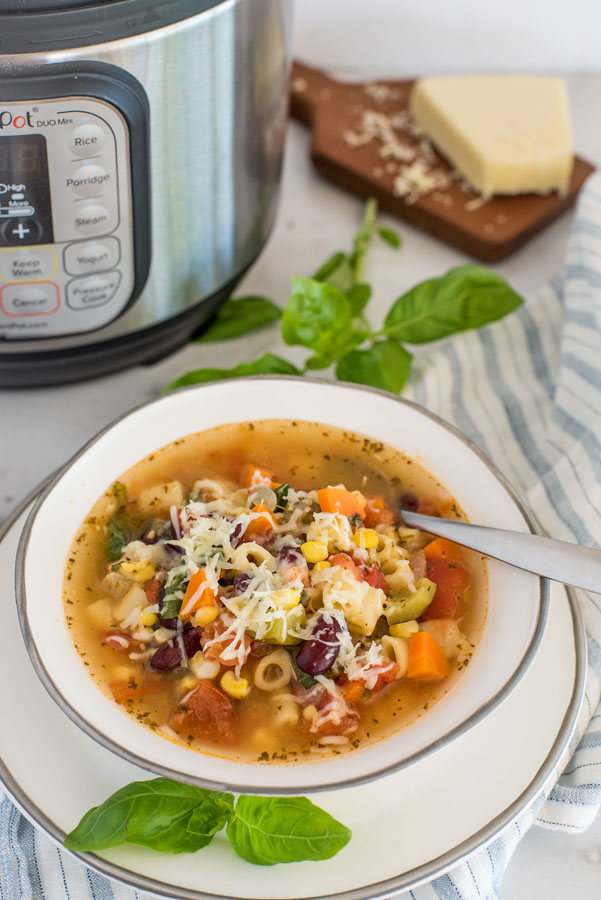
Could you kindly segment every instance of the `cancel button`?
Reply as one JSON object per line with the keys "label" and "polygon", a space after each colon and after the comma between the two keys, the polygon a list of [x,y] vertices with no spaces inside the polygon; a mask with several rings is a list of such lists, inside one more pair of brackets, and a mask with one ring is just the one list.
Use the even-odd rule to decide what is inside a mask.
{"label": "cancel button", "polygon": [[71,309],[80,310],[99,307],[110,301],[115,294],[121,278],[121,273],[116,271],[90,277],[74,279],[67,284],[66,293],[66,302]]}

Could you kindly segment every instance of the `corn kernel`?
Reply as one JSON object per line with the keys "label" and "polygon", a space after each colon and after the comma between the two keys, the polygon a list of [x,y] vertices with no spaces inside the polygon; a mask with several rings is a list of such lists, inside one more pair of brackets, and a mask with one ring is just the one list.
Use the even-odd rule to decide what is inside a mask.
{"label": "corn kernel", "polygon": [[204,659],[203,651],[198,651],[189,661],[189,667],[196,678],[200,680],[211,680],[217,676],[221,668],[220,663],[216,660]]}
{"label": "corn kernel", "polygon": [[320,572],[331,566],[330,562],[326,560],[323,560],[316,563],[313,567],[313,572]]}
{"label": "corn kernel", "polygon": [[225,672],[220,681],[221,686],[225,692],[235,699],[241,699],[247,696],[251,688],[250,682],[242,676],[238,677],[231,671]]}
{"label": "corn kernel", "polygon": [[149,628],[153,626],[157,620],[157,616],[155,612],[150,611],[142,613],[139,620],[141,625]]}
{"label": "corn kernel", "polygon": [[312,720],[316,716],[317,712],[317,708],[312,704],[305,707],[303,711],[303,718],[307,720]]}
{"label": "corn kernel", "polygon": [[173,631],[163,627],[160,627],[153,632],[153,638],[158,644],[163,644],[170,640],[173,636]]}
{"label": "corn kernel", "polygon": [[193,689],[196,685],[198,683],[196,678],[191,675],[186,675],[181,679],[180,684],[180,688],[186,692]]}
{"label": "corn kernel", "polygon": [[149,561],[139,561],[137,562],[123,562],[120,567],[121,571],[129,576],[134,581],[142,583],[152,578],[155,573],[155,568]]}
{"label": "corn kernel", "polygon": [[270,600],[275,608],[283,610],[290,610],[299,604],[301,599],[300,593],[295,590],[287,588],[282,588],[271,593]]}
{"label": "corn kernel", "polygon": [[355,543],[359,548],[366,549],[371,549],[377,547],[379,542],[379,534],[373,529],[361,529],[354,534],[353,539]]}
{"label": "corn kernel", "polygon": [[323,541],[309,541],[302,544],[300,549],[308,562],[315,563],[325,560],[328,555],[328,547]]}
{"label": "corn kernel", "polygon": [[192,616],[193,624],[198,627],[203,627],[216,619],[219,614],[218,608],[213,606],[208,605],[200,608]]}
{"label": "corn kernel", "polygon": [[402,623],[400,623],[389,626],[389,631],[392,637],[410,638],[410,635],[419,631],[419,624],[415,619]]}

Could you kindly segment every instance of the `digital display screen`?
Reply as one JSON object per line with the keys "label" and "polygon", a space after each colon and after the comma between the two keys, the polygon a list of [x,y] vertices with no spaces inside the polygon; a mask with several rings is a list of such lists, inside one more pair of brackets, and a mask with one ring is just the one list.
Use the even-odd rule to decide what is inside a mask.
{"label": "digital display screen", "polygon": [[48,243],[52,243],[53,239],[46,141],[44,135],[33,135],[0,136],[0,246],[15,246]]}

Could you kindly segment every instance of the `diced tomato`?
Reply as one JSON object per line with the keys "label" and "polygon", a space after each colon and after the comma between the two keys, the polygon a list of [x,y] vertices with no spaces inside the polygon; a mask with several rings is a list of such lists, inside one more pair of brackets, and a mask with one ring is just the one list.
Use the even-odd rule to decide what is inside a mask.
{"label": "diced tomato", "polygon": [[153,605],[158,603],[162,584],[159,579],[153,578],[143,584],[143,588],[145,592],[149,604]]}
{"label": "diced tomato", "polygon": [[331,556],[328,561],[330,562],[331,566],[338,566],[347,569],[359,580],[359,576],[358,567],[349,555],[344,553],[338,553]]}
{"label": "diced tomato", "polygon": [[125,682],[110,682],[109,687],[117,703],[122,704],[130,699],[144,696],[150,693],[154,693],[165,688],[165,681],[162,679],[146,680],[141,683],[136,682],[135,678]]}
{"label": "diced tomato", "polygon": [[373,587],[381,589],[385,592],[389,592],[389,587],[381,570],[379,564],[374,563],[370,565],[363,564],[358,567],[359,577],[361,580],[366,582]]}
{"label": "diced tomato", "polygon": [[169,720],[169,726],[184,738],[191,734],[199,739],[220,740],[231,742],[235,739],[236,735],[234,708],[230,699],[209,681],[201,681],[186,699],[183,705],[175,709]]}
{"label": "diced tomato", "polygon": [[458,619],[463,615],[465,592],[470,583],[470,574],[461,564],[442,557],[434,557],[427,560],[426,577],[437,584],[437,590],[433,601],[427,608],[420,618],[424,620],[445,618],[450,619]]}
{"label": "diced tomato", "polygon": [[345,674],[336,680],[336,685],[341,691],[347,703],[356,703],[362,700],[365,689],[364,681],[358,680],[350,680]]}
{"label": "diced tomato", "polygon": [[421,514],[428,515],[436,516],[440,513],[434,503],[428,500],[420,500],[416,509],[416,512]]}
{"label": "diced tomato", "polygon": [[375,497],[367,500],[365,511],[365,519],[364,524],[368,527],[372,527],[379,524],[389,524],[394,521],[395,516],[392,510],[387,507],[383,497]]}
{"label": "diced tomato", "polygon": [[222,640],[214,640],[228,628],[228,621],[222,616],[204,627],[202,631],[201,643],[203,647],[204,655],[206,659],[219,661],[222,665],[230,667],[245,663],[250,653],[253,641],[249,636],[245,635],[243,641],[243,650],[241,661],[237,652],[233,658],[223,657],[224,651],[235,641],[235,636],[230,636],[226,637]]}

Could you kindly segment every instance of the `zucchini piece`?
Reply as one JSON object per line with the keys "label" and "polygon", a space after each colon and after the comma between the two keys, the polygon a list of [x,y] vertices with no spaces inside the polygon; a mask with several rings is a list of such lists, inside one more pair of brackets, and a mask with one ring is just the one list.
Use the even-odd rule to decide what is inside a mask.
{"label": "zucchini piece", "polygon": [[437,585],[425,577],[417,582],[415,593],[397,599],[391,598],[384,604],[384,613],[388,621],[389,626],[409,621],[420,617],[433,600],[437,590]]}
{"label": "zucchini piece", "polygon": [[275,618],[272,624],[262,639],[264,642],[275,644],[288,646],[300,644],[302,639],[294,636],[289,633],[299,627],[305,627],[307,620],[306,612],[302,604],[298,605],[287,611],[284,616]]}

